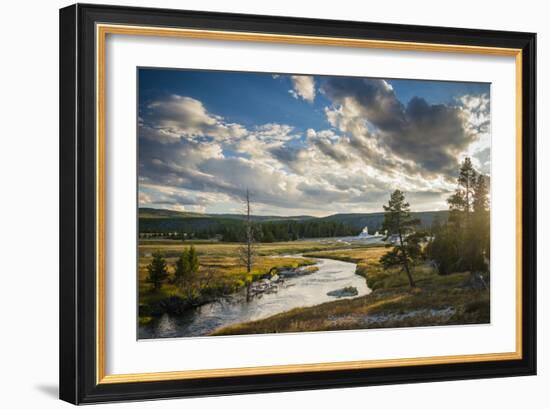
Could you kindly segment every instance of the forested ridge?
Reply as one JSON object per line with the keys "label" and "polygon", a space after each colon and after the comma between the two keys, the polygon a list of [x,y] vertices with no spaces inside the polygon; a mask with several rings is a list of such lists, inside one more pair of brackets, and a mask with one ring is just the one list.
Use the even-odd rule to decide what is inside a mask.
{"label": "forested ridge", "polygon": [[[139,208],[139,232],[141,238],[169,238],[177,240],[192,239],[215,239],[228,242],[236,242],[241,241],[244,230],[243,216],[238,214],[205,214],[182,212],[161,209]],[[369,232],[373,233],[382,228],[384,217],[382,212],[375,213],[360,213],[336,214],[324,217],[302,216],[289,217],[273,216],[253,216],[257,240],[261,242],[287,241],[310,238],[353,236],[359,234],[364,227],[368,227]],[[430,229],[434,220],[445,222],[448,216],[448,211],[431,211],[427,212],[413,212],[414,216],[420,220],[422,228]]]}

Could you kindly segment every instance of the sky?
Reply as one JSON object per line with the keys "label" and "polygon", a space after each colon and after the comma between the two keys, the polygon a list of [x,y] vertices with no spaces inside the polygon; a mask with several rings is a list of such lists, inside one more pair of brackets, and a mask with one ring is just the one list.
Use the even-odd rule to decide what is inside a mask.
{"label": "sky", "polygon": [[468,155],[479,172],[490,174],[490,84],[457,82],[308,75],[140,68],[138,72],[138,131],[139,167],[138,174],[139,206],[204,213],[241,213],[243,196],[249,189],[254,214],[287,216],[302,215],[325,216],[330,214],[380,212],[394,189],[402,190],[415,211],[447,209],[446,198],[454,191],[460,162]]}

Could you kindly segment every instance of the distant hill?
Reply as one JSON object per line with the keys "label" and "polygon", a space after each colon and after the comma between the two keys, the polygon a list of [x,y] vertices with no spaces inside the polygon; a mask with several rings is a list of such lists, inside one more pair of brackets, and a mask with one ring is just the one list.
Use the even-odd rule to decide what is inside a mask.
{"label": "distant hill", "polygon": [[[377,212],[375,213],[366,213],[334,214],[320,219],[323,220],[328,220],[340,222],[355,228],[361,228],[368,227],[370,232],[372,233],[376,230],[380,230],[383,222],[384,216],[384,212]],[[446,222],[448,215],[448,211],[436,211],[414,212],[410,213],[421,221],[421,227],[426,228],[430,228],[436,216],[439,216],[441,222]]]}
{"label": "distant hill", "polygon": [[[218,234],[222,234],[241,228],[244,215],[234,214],[205,214],[190,212],[183,212],[161,209],[139,208],[139,233],[184,233],[194,236],[204,238],[212,237]],[[304,215],[288,217],[267,215],[263,216],[252,216],[253,220],[260,225],[271,226],[278,226],[285,225],[300,226],[309,225],[308,229],[300,229],[315,232],[319,225],[327,227],[332,231],[343,231],[357,233],[366,226],[373,233],[381,228],[384,216],[383,211],[374,213],[362,213],[336,214],[324,217],[317,217]],[[430,228],[435,218],[439,217],[441,222],[447,221],[448,211],[428,211],[426,212],[412,212],[414,216],[420,219],[422,228]],[[338,229],[337,226],[343,226],[347,229]]]}
{"label": "distant hill", "polygon": [[[240,225],[245,216],[238,214],[207,214],[191,212],[183,212],[170,210],[149,208],[139,208],[139,229],[140,233],[157,233],[180,232],[192,233],[201,232],[208,232],[215,234],[226,228]],[[314,219],[312,216],[295,216],[291,217],[271,216],[252,216],[253,220],[258,223],[270,222],[299,221]]]}
{"label": "distant hill", "polygon": [[[246,216],[242,214],[220,214],[214,213],[210,214],[193,212],[177,211],[165,209],[147,208],[139,208],[139,219],[146,219],[175,218],[179,219],[198,218],[227,219],[232,219],[243,220]],[[314,216],[309,216],[305,215],[284,217],[286,216],[260,215],[253,215],[252,219],[259,221],[297,220],[305,220],[314,218]]]}
{"label": "distant hill", "polygon": [[198,217],[202,218],[207,217],[210,215],[193,212],[184,212],[164,209],[146,208],[139,208],[139,219],[149,219],[172,218],[191,218]]}
{"label": "distant hill", "polygon": [[[283,216],[276,216],[268,215],[266,216],[252,215],[251,218],[256,221],[262,222],[273,221],[284,221],[293,220],[297,221],[304,220],[315,219],[315,217],[306,215],[292,216],[287,217]],[[245,216],[241,214],[209,214],[209,216],[230,219],[244,220]]]}

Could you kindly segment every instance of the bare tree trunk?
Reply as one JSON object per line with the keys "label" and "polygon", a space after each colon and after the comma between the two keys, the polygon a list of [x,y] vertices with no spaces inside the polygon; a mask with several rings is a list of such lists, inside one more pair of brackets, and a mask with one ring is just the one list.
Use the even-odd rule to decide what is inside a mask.
{"label": "bare tree trunk", "polygon": [[247,284],[246,295],[247,303],[251,298],[251,290],[252,280],[248,280],[252,270],[253,265],[254,253],[254,233],[251,216],[251,206],[249,190],[247,188],[245,199],[245,242],[241,249],[241,260],[245,265],[247,273]]}

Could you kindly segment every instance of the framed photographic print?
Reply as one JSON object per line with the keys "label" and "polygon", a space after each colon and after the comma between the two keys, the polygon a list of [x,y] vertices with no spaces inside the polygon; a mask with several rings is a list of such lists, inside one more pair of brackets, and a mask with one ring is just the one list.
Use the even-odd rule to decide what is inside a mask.
{"label": "framed photographic print", "polygon": [[536,345],[535,34],[109,6],[75,5],[60,10],[60,184],[61,188],[60,299],[60,398],[76,404],[112,401],[310,389],[536,374]]}

